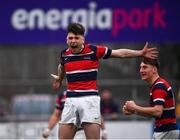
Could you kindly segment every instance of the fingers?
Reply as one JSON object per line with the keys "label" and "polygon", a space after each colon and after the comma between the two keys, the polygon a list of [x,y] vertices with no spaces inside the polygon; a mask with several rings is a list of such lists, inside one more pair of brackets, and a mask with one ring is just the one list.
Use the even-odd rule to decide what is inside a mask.
{"label": "fingers", "polygon": [[147,48],[148,46],[148,42],[146,42],[145,46],[147,49],[147,58],[148,57],[152,59],[156,59],[158,56],[159,51],[158,50],[156,47],[148,48]]}
{"label": "fingers", "polygon": [[147,50],[145,54],[144,53],[144,57],[146,57],[152,59],[157,59],[158,57],[158,53],[159,53],[157,49],[158,48],[147,48]]}
{"label": "fingers", "polygon": [[51,74],[51,78],[52,76],[55,80],[59,80],[59,76],[54,74]]}
{"label": "fingers", "polygon": [[60,88],[61,84],[58,82],[53,82],[52,86],[54,90],[58,90]]}
{"label": "fingers", "polygon": [[148,42],[146,42],[145,47],[146,49],[148,46]]}
{"label": "fingers", "polygon": [[156,54],[157,55],[159,53],[157,48],[148,48],[148,51],[152,53],[152,54]]}
{"label": "fingers", "polygon": [[149,54],[151,55],[147,55],[146,57],[152,59],[157,59],[158,57],[158,55],[154,54]]}
{"label": "fingers", "polygon": [[135,103],[134,101],[126,101],[122,109],[124,114],[127,115],[131,115],[135,113],[135,108],[134,108],[136,104]]}
{"label": "fingers", "polygon": [[127,109],[126,105],[124,105],[122,111],[123,109],[123,113],[126,115],[129,115],[134,114],[132,112]]}
{"label": "fingers", "polygon": [[149,56],[151,57],[149,58],[153,59],[157,59],[159,57],[155,54],[153,54]]}
{"label": "fingers", "polygon": [[52,86],[54,90],[58,90],[60,88],[61,84],[59,76],[54,74],[51,74],[51,76],[54,80],[53,81]]}

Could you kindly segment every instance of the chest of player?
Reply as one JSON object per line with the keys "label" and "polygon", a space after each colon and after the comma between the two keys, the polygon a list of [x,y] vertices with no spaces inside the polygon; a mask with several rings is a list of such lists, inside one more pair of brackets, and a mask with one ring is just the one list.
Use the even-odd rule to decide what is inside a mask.
{"label": "chest of player", "polygon": [[98,59],[95,59],[97,58],[93,56],[95,55],[85,55],[81,56],[76,56],[68,57],[64,58],[64,67],[66,72],[73,71],[83,70],[98,69],[99,67],[99,63]]}

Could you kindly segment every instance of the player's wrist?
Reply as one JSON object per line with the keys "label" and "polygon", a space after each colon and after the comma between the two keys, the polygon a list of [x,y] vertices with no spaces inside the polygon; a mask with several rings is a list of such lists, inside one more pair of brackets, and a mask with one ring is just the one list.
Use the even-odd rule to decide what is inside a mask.
{"label": "player's wrist", "polygon": [[134,108],[132,112],[133,114],[137,115],[138,113],[136,109]]}
{"label": "player's wrist", "polygon": [[136,114],[137,116],[138,113],[137,109],[138,111],[138,105],[135,104],[134,107],[134,114]]}
{"label": "player's wrist", "polygon": [[45,133],[50,134],[51,130],[50,128],[45,128],[44,132],[47,132]]}

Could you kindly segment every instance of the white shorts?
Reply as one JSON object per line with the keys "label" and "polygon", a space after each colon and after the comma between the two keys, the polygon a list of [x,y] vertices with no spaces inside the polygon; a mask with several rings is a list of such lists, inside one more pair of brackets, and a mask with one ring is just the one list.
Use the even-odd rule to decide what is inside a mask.
{"label": "white shorts", "polygon": [[154,140],[157,139],[168,139],[175,140],[179,139],[180,132],[178,131],[180,130],[170,130],[172,131],[160,132],[154,132],[153,137]]}
{"label": "white shorts", "polygon": [[64,108],[62,114],[60,123],[63,124],[68,124],[72,123],[77,126],[81,125],[83,122],[94,123],[101,124],[100,106],[100,97],[98,96],[84,96],[82,97],[77,97],[67,98],[65,104],[64,103]]}

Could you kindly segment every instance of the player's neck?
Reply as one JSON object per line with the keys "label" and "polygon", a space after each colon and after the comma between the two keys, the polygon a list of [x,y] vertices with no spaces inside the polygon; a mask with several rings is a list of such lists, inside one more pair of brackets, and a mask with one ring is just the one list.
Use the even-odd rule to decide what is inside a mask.
{"label": "player's neck", "polygon": [[158,76],[160,75],[156,74],[154,75],[153,75],[151,79],[148,81],[150,84],[150,85],[154,84],[154,82],[160,77]]}

